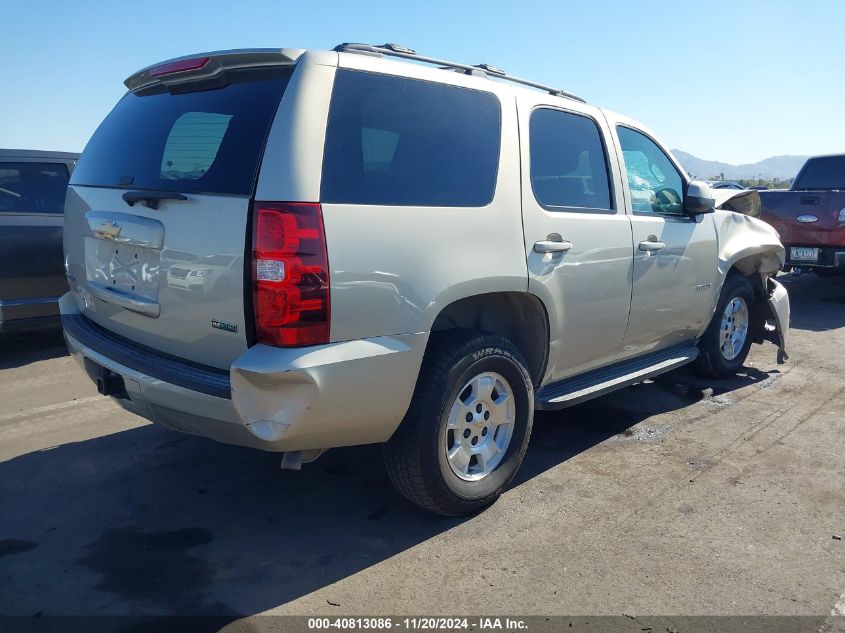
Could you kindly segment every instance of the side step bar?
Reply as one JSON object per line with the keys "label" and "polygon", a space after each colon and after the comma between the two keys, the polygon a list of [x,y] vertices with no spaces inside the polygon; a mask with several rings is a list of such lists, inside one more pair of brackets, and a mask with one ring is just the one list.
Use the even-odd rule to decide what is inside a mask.
{"label": "side step bar", "polygon": [[677,368],[694,361],[700,352],[695,345],[685,345],[679,347],[675,347],[632,360],[625,361],[581,375],[546,385],[537,392],[536,409],[550,410],[568,407],[642,381]]}

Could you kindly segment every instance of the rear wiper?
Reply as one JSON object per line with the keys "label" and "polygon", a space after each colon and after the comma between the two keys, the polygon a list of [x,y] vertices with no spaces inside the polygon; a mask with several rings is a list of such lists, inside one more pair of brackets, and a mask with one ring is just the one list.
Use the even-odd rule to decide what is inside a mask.
{"label": "rear wiper", "polygon": [[141,202],[147,207],[155,210],[158,209],[158,204],[160,200],[188,200],[187,196],[177,192],[163,191],[127,191],[122,196],[125,202],[131,207],[137,202]]}

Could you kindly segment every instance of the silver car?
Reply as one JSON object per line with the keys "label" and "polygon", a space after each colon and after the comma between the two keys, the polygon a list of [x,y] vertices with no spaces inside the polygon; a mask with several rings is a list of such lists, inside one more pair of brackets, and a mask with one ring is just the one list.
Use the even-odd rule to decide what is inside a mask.
{"label": "silver car", "polygon": [[55,325],[59,323],[58,298],[68,290],[62,258],[62,235],[64,202],[68,181],[79,154],[30,150],[0,149],[0,332]]}
{"label": "silver car", "polygon": [[489,65],[473,66],[426,57],[402,47],[344,44],[334,50],[262,49],[213,52],[176,59],[143,69],[125,80],[128,91],[90,140],[72,177],[66,208],[65,252],[70,291],[60,302],[68,346],[103,392],[138,414],[173,429],[284,454],[283,465],[294,469],[332,447],[384,442],[386,466],[397,488],[412,501],[439,514],[460,515],[490,505],[512,480],[527,449],[535,409],[559,409],[692,362],[707,376],[728,376],[739,370],[753,341],[773,340],[784,357],[790,302],[774,276],[784,263],[784,250],[772,228],[748,215],[717,209],[706,184],[693,181],[649,130],[632,120],[598,108],[567,92],[508,75]]}

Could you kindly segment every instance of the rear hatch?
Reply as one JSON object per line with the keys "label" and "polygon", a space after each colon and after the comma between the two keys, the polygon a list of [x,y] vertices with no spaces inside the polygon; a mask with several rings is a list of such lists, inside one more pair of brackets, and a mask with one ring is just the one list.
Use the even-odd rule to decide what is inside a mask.
{"label": "rear hatch", "polygon": [[226,368],[250,343],[251,305],[249,261],[251,200],[268,132],[300,51],[272,50],[216,53],[177,60],[138,72],[125,82],[130,89],[92,136],[71,179],[65,210],[65,250],[68,275],[80,309],[88,319],[110,332],[158,351],[212,367]]}

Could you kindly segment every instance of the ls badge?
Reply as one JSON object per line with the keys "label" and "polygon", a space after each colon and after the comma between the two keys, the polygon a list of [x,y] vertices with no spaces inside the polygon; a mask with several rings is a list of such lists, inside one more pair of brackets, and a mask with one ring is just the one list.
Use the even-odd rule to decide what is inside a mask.
{"label": "ls badge", "polygon": [[237,333],[238,329],[236,324],[228,323],[212,319],[211,324],[213,328],[223,330],[228,332]]}

